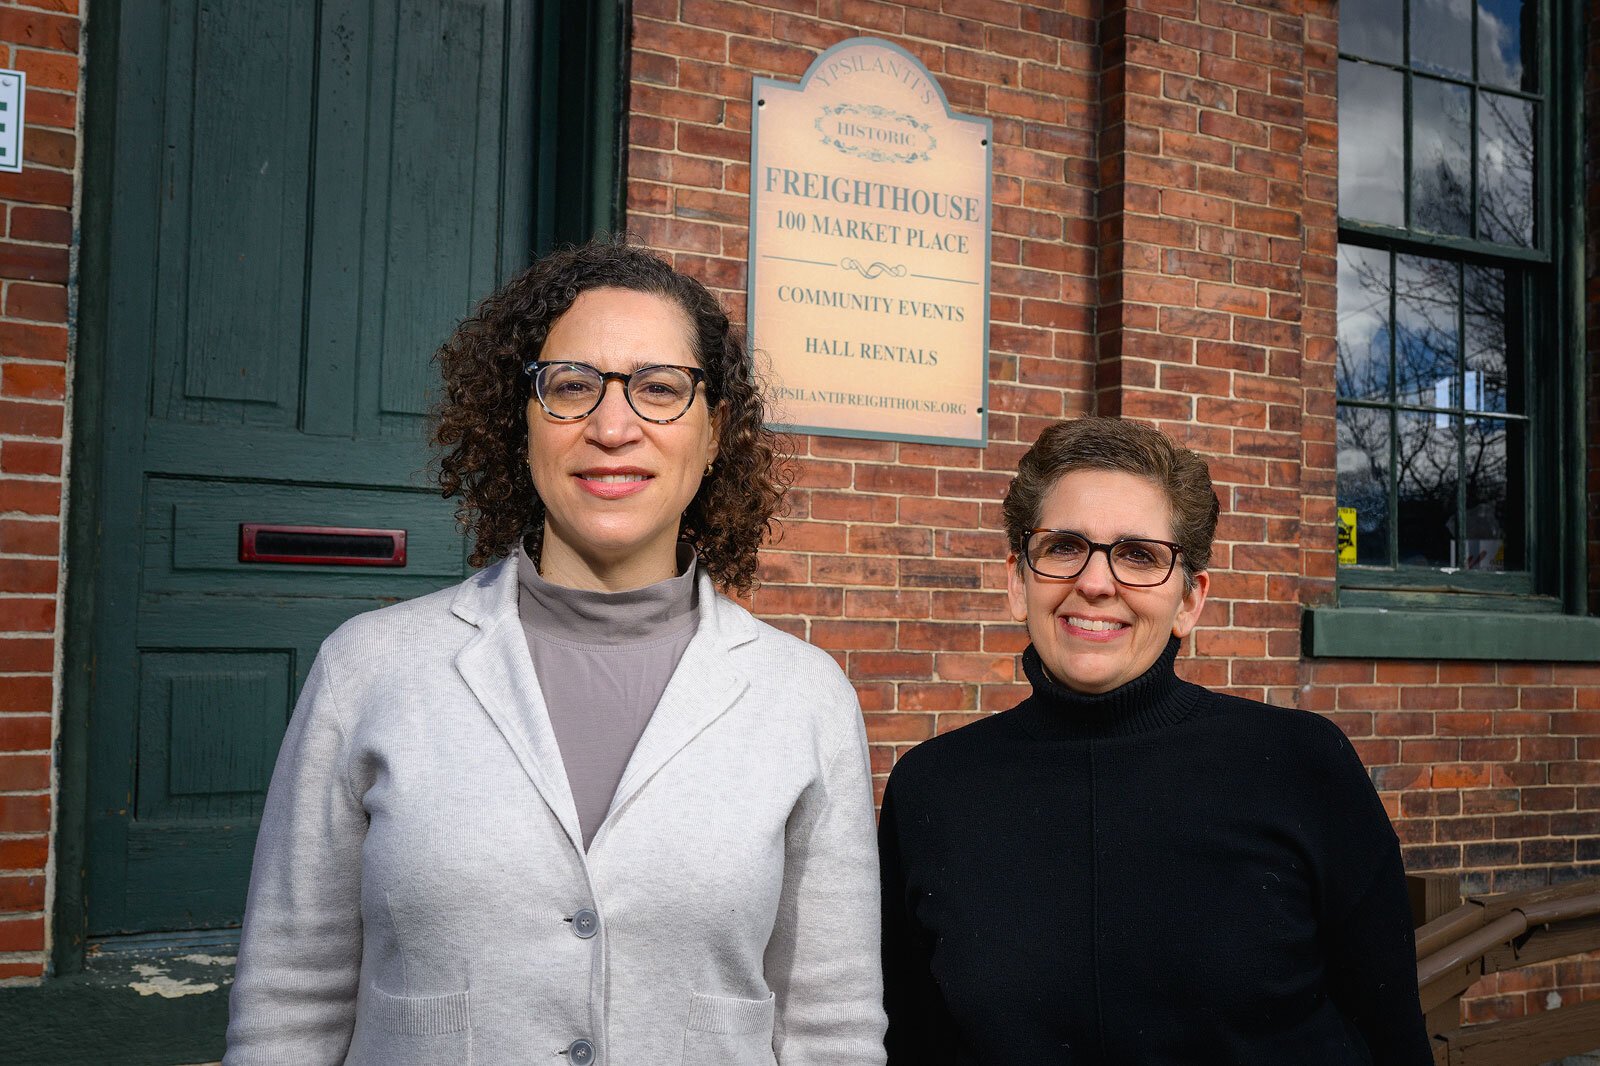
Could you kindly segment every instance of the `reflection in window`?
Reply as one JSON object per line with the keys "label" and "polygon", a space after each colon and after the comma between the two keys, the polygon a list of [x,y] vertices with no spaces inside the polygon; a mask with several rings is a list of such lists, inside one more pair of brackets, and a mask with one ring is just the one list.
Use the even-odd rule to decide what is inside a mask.
{"label": "reflection in window", "polygon": [[1377,61],[1398,64],[1403,63],[1402,33],[1403,5],[1393,0],[1341,0],[1340,11],[1341,30],[1339,43],[1341,52]]}
{"label": "reflection in window", "polygon": [[1472,13],[1470,5],[1462,0],[1410,0],[1410,37],[1413,67],[1419,69],[1466,78],[1472,76]]}
{"label": "reflection in window", "polygon": [[1507,268],[1342,244],[1338,257],[1337,440],[1337,506],[1356,511],[1357,565],[1510,570],[1525,569],[1526,451],[1527,419],[1524,406],[1525,275]]}
{"label": "reflection in window", "polygon": [[1337,496],[1342,526],[1356,528],[1355,566],[1521,572],[1528,581],[1531,442],[1547,432],[1527,398],[1535,318],[1554,290],[1543,152],[1552,118],[1537,22],[1550,7],[1535,0],[1341,0],[1339,7],[1339,217],[1336,374]]}
{"label": "reflection in window", "polygon": [[1522,354],[1506,326],[1511,317],[1520,318],[1520,313],[1507,307],[1506,272],[1500,268],[1468,266],[1464,270],[1466,379],[1477,383],[1468,392],[1475,392],[1482,402],[1465,404],[1468,410],[1525,413],[1520,374],[1512,375],[1509,368],[1522,366]]}
{"label": "reflection in window", "polygon": [[1397,70],[1341,60],[1339,90],[1340,152],[1339,209],[1342,216],[1399,227],[1404,225],[1404,176],[1403,77]]}
{"label": "reflection in window", "polygon": [[1390,350],[1389,308],[1391,287],[1389,252],[1346,245],[1339,248],[1338,291],[1337,384],[1338,396],[1383,401],[1390,397]]}
{"label": "reflection in window", "polygon": [[1397,524],[1399,564],[1403,566],[1450,567],[1459,566],[1452,531],[1456,519],[1460,418],[1456,415],[1404,412],[1398,414],[1395,455],[1397,487]]}
{"label": "reflection in window", "polygon": [[1485,240],[1527,247],[1533,246],[1534,218],[1535,105],[1522,99],[1492,92],[1481,92],[1479,99],[1478,130],[1479,234]]}
{"label": "reflection in window", "polygon": [[1341,406],[1338,413],[1337,438],[1337,507],[1356,511],[1355,533],[1356,563],[1362,565],[1388,565],[1390,560],[1389,507],[1390,411],[1381,409]]}
{"label": "reflection in window", "polygon": [[1536,90],[1537,86],[1530,76],[1536,65],[1524,59],[1524,49],[1532,47],[1538,40],[1530,24],[1537,7],[1536,3],[1519,0],[1478,0],[1478,76],[1482,83],[1508,89]]}
{"label": "reflection in window", "polygon": [[1471,91],[1464,87],[1424,77],[1415,77],[1412,90],[1412,162],[1411,167],[1412,219],[1415,226],[1433,233],[1466,236],[1471,233]]}
{"label": "reflection in window", "polygon": [[1524,501],[1522,497],[1522,478],[1514,473],[1522,469],[1524,461],[1524,425],[1518,422],[1484,418],[1468,418],[1465,424],[1464,503],[1461,565],[1462,569],[1495,571],[1518,570],[1525,566],[1523,550]]}
{"label": "reflection in window", "polygon": [[1445,407],[1453,406],[1453,385],[1460,351],[1457,316],[1460,301],[1459,266],[1451,261],[1419,256],[1396,256],[1395,281],[1395,373],[1397,394],[1401,403]]}

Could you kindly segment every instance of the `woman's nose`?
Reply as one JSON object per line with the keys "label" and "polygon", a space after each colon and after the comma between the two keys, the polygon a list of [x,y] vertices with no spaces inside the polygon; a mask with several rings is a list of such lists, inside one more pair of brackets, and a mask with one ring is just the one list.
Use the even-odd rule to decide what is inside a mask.
{"label": "woman's nose", "polygon": [[1085,595],[1096,596],[1108,595],[1115,592],[1117,587],[1111,571],[1109,559],[1105,551],[1092,551],[1084,569],[1077,577],[1075,583],[1078,590]]}
{"label": "woman's nose", "polygon": [[609,381],[604,384],[600,403],[587,417],[585,425],[586,435],[596,443],[606,447],[615,447],[637,439],[642,433],[641,421],[629,405],[623,383],[619,381]]}

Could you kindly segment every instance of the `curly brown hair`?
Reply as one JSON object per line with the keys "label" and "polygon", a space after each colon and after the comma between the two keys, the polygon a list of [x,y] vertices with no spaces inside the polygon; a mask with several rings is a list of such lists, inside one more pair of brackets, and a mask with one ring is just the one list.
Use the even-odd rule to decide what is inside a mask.
{"label": "curly brown hair", "polygon": [[520,541],[537,565],[542,550],[544,511],[527,467],[527,409],[532,385],[523,365],[538,356],[555,323],[584,290],[618,288],[660,296],[682,308],[692,326],[697,360],[706,373],[707,402],[721,411],[717,458],[682,517],[680,537],[692,544],[703,566],[720,588],[743,593],[754,587],[758,550],[780,506],[791,475],[765,419],[763,395],[742,338],[718,302],[700,282],[676,270],[658,256],[618,238],[565,248],[542,258],[483,301],[436,353],[445,386],[431,441],[441,449],[437,479],[444,497],[458,497],[457,518],[475,540],[469,560],[476,567],[512,553]]}

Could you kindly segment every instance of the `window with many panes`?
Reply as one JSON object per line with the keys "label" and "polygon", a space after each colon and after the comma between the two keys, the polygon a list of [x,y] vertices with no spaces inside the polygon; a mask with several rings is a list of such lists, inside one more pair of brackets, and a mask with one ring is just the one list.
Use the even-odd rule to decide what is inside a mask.
{"label": "window with many panes", "polygon": [[1555,593],[1560,510],[1540,487],[1542,463],[1559,453],[1560,415],[1539,399],[1563,371],[1559,245],[1572,235],[1558,233],[1551,146],[1555,84],[1549,0],[1341,0],[1337,115],[1340,130],[1337,379],[1337,491],[1341,533],[1340,570],[1341,602],[1358,602],[1361,589],[1474,592],[1483,595]]}

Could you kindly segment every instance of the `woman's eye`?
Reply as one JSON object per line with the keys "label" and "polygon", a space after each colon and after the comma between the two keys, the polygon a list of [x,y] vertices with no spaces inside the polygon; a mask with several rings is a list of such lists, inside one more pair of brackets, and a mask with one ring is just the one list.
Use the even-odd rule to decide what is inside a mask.
{"label": "woman's eye", "polygon": [[1136,565],[1156,565],[1157,561],[1155,555],[1150,549],[1140,546],[1125,545],[1120,547],[1117,553],[1119,559],[1128,563]]}

